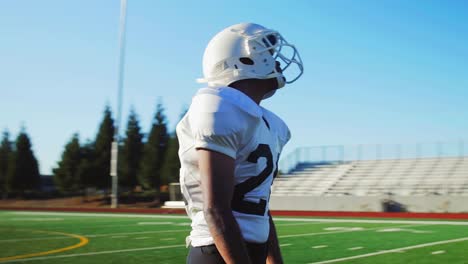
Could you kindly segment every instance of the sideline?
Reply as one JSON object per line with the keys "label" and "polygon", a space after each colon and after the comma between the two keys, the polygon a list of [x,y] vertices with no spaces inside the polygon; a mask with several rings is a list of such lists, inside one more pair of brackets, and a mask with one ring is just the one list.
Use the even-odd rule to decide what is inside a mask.
{"label": "sideline", "polygon": [[0,263],[8,262],[14,260],[18,260],[25,261],[25,258],[28,258],[42,256],[67,251],[81,247],[82,247],[89,243],[89,242],[88,238],[79,235],[59,232],[45,231],[38,230],[34,232],[62,235],[71,237],[76,238],[80,240],[80,242],[74,245],[62,248],[46,251],[27,254],[13,256],[7,257],[1,257],[0,259]]}

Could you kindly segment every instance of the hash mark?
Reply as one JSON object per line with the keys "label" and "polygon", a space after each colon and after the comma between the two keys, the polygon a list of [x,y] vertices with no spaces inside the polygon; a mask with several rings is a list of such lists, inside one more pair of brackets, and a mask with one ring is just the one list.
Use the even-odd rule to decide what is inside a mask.
{"label": "hash mark", "polygon": [[353,248],[348,248],[348,250],[356,250],[363,249],[363,247],[351,247]]}
{"label": "hash mark", "polygon": [[327,245],[317,245],[319,246],[315,246],[311,247],[314,249],[325,248],[329,246]]}

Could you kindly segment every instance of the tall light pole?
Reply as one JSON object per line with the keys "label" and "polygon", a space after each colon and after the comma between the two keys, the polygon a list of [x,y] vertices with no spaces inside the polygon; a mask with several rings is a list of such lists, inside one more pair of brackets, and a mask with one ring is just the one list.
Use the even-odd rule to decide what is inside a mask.
{"label": "tall light pole", "polygon": [[117,116],[114,134],[114,137],[111,148],[111,159],[110,174],[112,178],[112,195],[111,208],[117,208],[118,206],[118,150],[118,145],[120,138],[119,133],[119,129],[121,121],[122,96],[123,90],[124,70],[125,48],[126,15],[127,4],[127,0],[121,0],[120,17],[119,40],[118,80],[117,107]]}

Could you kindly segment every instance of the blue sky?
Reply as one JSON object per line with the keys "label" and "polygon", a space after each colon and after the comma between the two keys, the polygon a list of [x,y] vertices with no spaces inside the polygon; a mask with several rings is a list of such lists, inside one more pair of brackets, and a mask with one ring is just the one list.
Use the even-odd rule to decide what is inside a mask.
{"label": "blue sky", "polygon": [[[173,129],[183,108],[189,105],[193,94],[201,85],[194,80],[202,75],[201,60],[205,45],[214,34],[229,25],[241,22],[255,22],[280,31],[287,40],[297,46],[305,65],[305,75],[295,83],[286,87],[262,104],[282,117],[290,127],[293,137],[284,152],[289,153],[299,146],[408,143],[468,139],[468,5],[463,1],[370,1],[333,0],[313,1],[158,1],[128,0],[127,42],[124,89],[123,128],[131,105],[135,108],[145,133],[148,129],[159,97],[166,107],[171,129]],[[116,112],[118,32],[120,4],[118,0],[41,0],[0,1],[0,130],[8,129],[13,140],[23,124],[30,136],[42,173],[50,173],[73,133],[78,132],[82,141],[94,138],[106,103]]]}

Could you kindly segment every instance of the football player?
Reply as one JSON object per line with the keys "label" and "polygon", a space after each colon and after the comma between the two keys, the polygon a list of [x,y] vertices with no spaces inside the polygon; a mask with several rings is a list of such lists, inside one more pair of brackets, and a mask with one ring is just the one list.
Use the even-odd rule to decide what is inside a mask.
{"label": "football player", "polygon": [[[278,162],[282,148],[290,138],[290,133],[286,124],[277,116],[259,105],[261,101],[273,95],[276,90],[298,79],[303,74],[303,65],[296,48],[285,40],[279,32],[251,23],[243,23],[231,26],[223,30],[213,37],[206,48],[203,59],[203,68],[204,78],[198,81],[208,83],[206,88],[200,89],[193,98],[189,110],[177,126],[177,133],[180,145],[179,156],[181,162],[180,179],[181,188],[186,204],[186,211],[192,222],[192,230],[187,238],[187,244],[190,248],[186,263],[196,264],[225,263],[283,263],[275,229],[269,210],[270,187],[278,170]],[[286,78],[284,73],[291,70],[297,75]]]}

